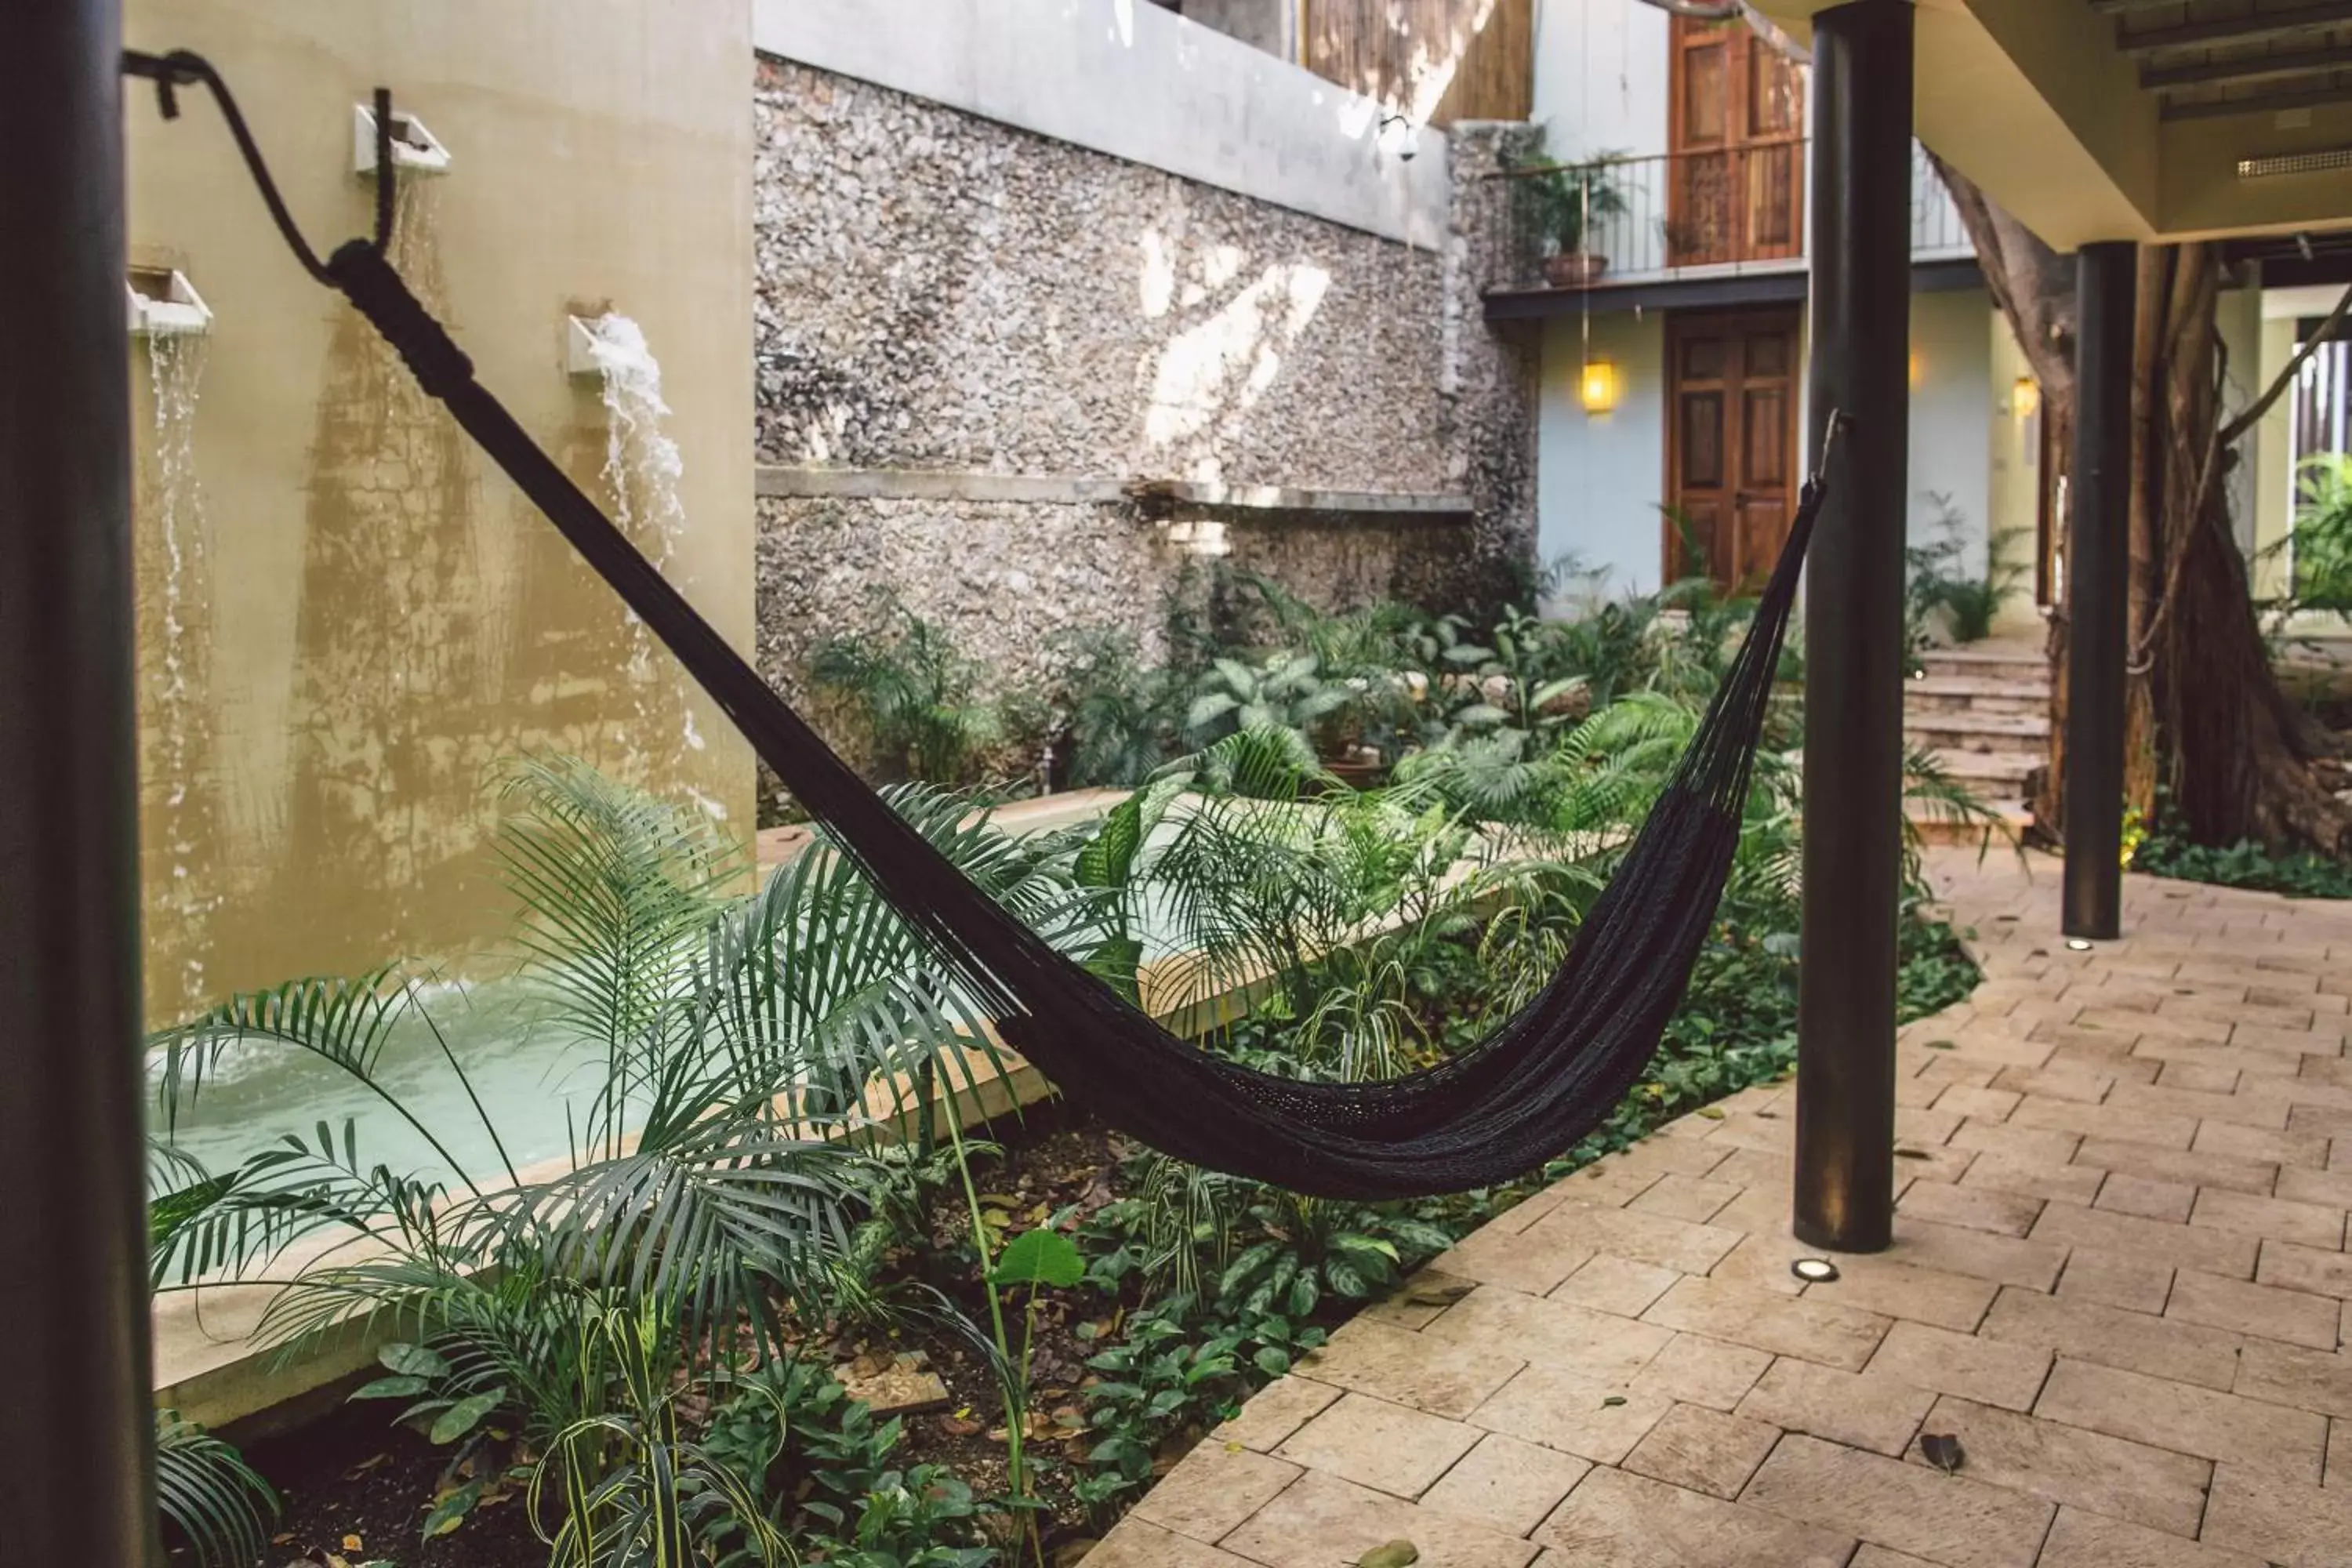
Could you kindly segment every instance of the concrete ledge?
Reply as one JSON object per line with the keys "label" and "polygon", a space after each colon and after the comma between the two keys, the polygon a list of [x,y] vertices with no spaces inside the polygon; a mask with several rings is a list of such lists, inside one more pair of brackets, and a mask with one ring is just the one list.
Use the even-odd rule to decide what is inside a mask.
{"label": "concrete ledge", "polygon": [[1016,475],[971,471],[856,468],[761,465],[755,471],[755,493],[761,498],[955,500],[1024,504],[1111,504],[1136,502],[1203,510],[1292,512],[1415,519],[1469,519],[1475,510],[1470,496],[1462,493],[1360,490],[1177,480],[1136,480],[1097,477]]}
{"label": "concrete ledge", "polygon": [[1027,131],[1428,250],[1445,243],[1450,189],[1445,135],[1422,127],[1381,127],[1381,105],[1279,58],[1142,0],[1072,0],[1051,5],[1023,0],[754,0],[753,45],[760,53],[852,77]]}

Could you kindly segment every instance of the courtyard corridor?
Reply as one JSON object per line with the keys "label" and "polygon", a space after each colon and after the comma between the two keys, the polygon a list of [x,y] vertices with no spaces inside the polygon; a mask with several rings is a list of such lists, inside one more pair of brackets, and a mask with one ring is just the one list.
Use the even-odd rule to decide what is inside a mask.
{"label": "courtyard corridor", "polygon": [[[2342,1248],[2352,1194],[2352,908],[2137,877],[2126,879],[2126,940],[2083,953],[2058,940],[2056,861],[1932,850],[1933,880],[1983,962],[1985,980],[1969,1002],[1901,1031],[1895,1245],[1883,1255],[1836,1258],[1840,1279],[1806,1286],[1790,1269],[1808,1249],[1787,1234],[1794,1098],[1785,1083],[1745,1091],[1560,1183],[1493,1221],[1350,1323],[1178,1464],[1089,1558],[1094,1568],[1341,1568],[1391,1541],[1411,1541],[1424,1568],[2246,1568],[2352,1563],[2352,1354],[2344,1353],[2352,1262]],[[1962,1458],[1948,1474],[1922,1455],[1922,1436],[1955,1437]]]}

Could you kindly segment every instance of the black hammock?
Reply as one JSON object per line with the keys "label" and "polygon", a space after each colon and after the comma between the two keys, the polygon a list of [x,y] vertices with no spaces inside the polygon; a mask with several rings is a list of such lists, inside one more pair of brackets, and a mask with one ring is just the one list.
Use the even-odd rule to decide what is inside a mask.
{"label": "black hammock", "polygon": [[[1201,1165],[1320,1196],[1378,1199],[1439,1194],[1500,1183],[1536,1169],[1592,1131],[1639,1078],[1681,999],[1729,872],[1764,714],[1822,489],[1819,473],[1807,481],[1787,540],[1738,652],[1664,790],[1581,925],[1562,966],[1539,994],[1479,1046],[1429,1069],[1374,1083],[1304,1082],[1250,1070],[1174,1036],[1103,981],[1064,956],[978,887],[868,786],[705,620],[474,378],[472,363],[383,258],[391,221],[389,149],[380,149],[376,240],[351,240],[320,263],[290,220],[226,90],[208,63],[187,53],[128,58],[127,68],[157,80],[168,116],[173,82],[203,82],[213,89],[281,230],[313,277],[341,290],[397,351],[415,375],[678,659],[845,853],[992,1013],[1002,1037],[1076,1101],[1159,1151]],[[389,134],[389,94],[378,93],[379,136]]]}

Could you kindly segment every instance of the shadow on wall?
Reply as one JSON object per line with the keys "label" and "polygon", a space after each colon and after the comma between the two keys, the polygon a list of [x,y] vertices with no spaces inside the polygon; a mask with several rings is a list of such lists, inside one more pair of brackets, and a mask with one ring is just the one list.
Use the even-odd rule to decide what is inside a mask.
{"label": "shadow on wall", "polygon": [[[288,748],[281,768],[253,769],[218,751],[241,696],[212,682],[208,527],[192,442],[171,411],[192,400],[201,346],[151,347],[157,437],[140,457],[140,656],[146,722],[142,808],[149,1017],[158,1023],[184,1016],[282,964],[288,930],[305,931],[308,960],[321,971],[371,965],[470,902],[493,907],[486,849],[498,772],[523,752],[575,753],[635,784],[656,774],[682,779],[688,795],[710,801],[714,763],[685,756],[677,740],[693,734],[688,683],[524,500],[486,505],[479,462],[463,435],[357,313],[340,308],[320,380],[296,595]],[[613,472],[607,416],[591,389],[555,453],[572,478],[627,518],[629,476]],[[431,184],[403,186],[394,261],[429,310],[446,308]]]}

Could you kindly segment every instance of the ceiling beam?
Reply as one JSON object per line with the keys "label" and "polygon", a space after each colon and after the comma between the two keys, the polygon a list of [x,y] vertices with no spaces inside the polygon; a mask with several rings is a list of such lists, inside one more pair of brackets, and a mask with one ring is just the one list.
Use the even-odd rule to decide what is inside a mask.
{"label": "ceiling beam", "polygon": [[2118,31],[2117,47],[2125,52],[2137,57],[2169,48],[2239,43],[2352,21],[2352,0],[2327,0],[2292,9],[2273,9],[2237,16],[2145,30]]}
{"label": "ceiling beam", "polygon": [[2352,103],[2352,84],[2294,92],[2271,92],[2256,98],[2163,103],[2159,117],[2167,121],[2228,117],[2253,113]]}
{"label": "ceiling beam", "polygon": [[2180,4],[2180,0],[2087,0],[2093,10],[2100,15],[2116,15],[2140,10],[2152,9],[2159,5]]}
{"label": "ceiling beam", "polygon": [[2140,74],[2141,87],[2153,89],[2227,82],[2238,82],[2289,77],[2352,65],[2352,46],[2333,46],[2326,47],[2204,61],[2171,66],[2143,66]]}

